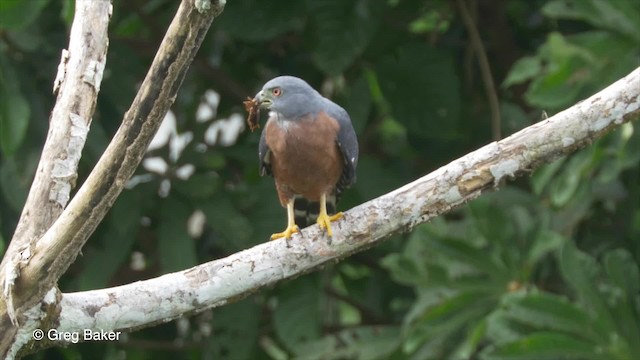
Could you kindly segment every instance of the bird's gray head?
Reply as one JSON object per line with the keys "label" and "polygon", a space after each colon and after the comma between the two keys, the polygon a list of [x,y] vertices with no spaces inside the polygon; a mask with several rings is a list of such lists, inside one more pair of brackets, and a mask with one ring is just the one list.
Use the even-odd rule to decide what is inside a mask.
{"label": "bird's gray head", "polygon": [[323,100],[322,96],[307,83],[303,80],[299,78],[291,76],[281,76],[268,81],[254,99],[258,102],[261,108],[265,108],[280,114],[286,119],[291,120],[298,119],[309,113],[319,112],[322,108]]}

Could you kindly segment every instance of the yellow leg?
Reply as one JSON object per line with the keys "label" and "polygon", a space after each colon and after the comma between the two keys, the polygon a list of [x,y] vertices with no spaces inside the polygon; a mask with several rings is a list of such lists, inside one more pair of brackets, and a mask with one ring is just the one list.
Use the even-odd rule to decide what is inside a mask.
{"label": "yellow leg", "polygon": [[330,216],[327,214],[326,205],[326,195],[322,194],[320,201],[320,213],[317,219],[317,224],[322,228],[327,230],[327,235],[332,238],[332,231],[331,226],[329,222],[339,220],[343,215],[342,211]]}
{"label": "yellow leg", "polygon": [[284,237],[287,239],[291,238],[292,234],[300,232],[295,222],[294,211],[294,199],[292,198],[287,204],[288,225],[286,229],[282,232],[271,235],[271,240],[278,239]]}

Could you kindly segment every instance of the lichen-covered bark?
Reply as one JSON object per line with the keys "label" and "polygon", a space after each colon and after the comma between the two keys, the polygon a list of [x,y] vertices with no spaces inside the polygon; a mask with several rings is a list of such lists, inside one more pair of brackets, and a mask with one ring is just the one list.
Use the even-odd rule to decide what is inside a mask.
{"label": "lichen-covered bark", "polygon": [[[68,202],[77,177],[77,168],[88,132],[95,107],[106,59],[108,44],[107,30],[112,8],[109,0],[90,2],[80,2],[77,6],[76,16],[71,29],[69,48],[62,51],[62,56],[54,86],[54,91],[58,96],[51,115],[49,129],[35,177],[14,235],[0,266],[0,284],[2,284],[2,296],[0,296],[0,331],[3,335],[0,339],[0,355],[4,354],[3,350],[11,339],[12,325],[18,322],[18,315],[24,299],[21,292],[16,291],[16,284],[21,284],[21,270],[28,265],[34,252],[34,247],[38,240],[59,216]],[[32,303],[41,299],[33,298]]]}
{"label": "lichen-covered bark", "polygon": [[396,233],[407,231],[411,228],[481,195],[483,190],[495,187],[505,179],[529,172],[541,165],[586,145],[623,123],[640,118],[640,68],[592,97],[548,119],[520,131],[501,141],[491,143],[446,165],[431,173],[394,191],[347,211],[343,219],[335,223],[331,244],[317,225],[302,230],[304,237],[296,233],[288,243],[284,240],[270,241],[222,259],[203,264],[187,270],[123,286],[91,291],[62,294],[58,331],[79,332],[85,329],[129,331],[173,319],[185,314],[233,302],[276,282],[306,273],[329,261],[335,261],[368,248]]}

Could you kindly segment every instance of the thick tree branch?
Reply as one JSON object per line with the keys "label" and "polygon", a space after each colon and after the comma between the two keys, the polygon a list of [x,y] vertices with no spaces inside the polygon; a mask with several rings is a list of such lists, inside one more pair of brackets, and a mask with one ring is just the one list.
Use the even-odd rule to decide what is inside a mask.
{"label": "thick tree branch", "polygon": [[13,322],[17,321],[14,312],[14,281],[19,275],[20,269],[29,259],[34,244],[58,217],[68,202],[77,177],[77,168],[91,122],[106,62],[108,43],[107,30],[112,8],[109,0],[92,2],[82,2],[78,4],[71,30],[69,48],[62,51],[62,57],[54,84],[54,93],[58,93],[57,101],[52,111],[49,130],[38,167],[20,219],[11,242],[0,267],[0,276],[5,275],[6,281],[2,282],[3,294],[7,299],[8,310]]}
{"label": "thick tree branch", "polygon": [[[77,177],[77,167],[90,125],[105,66],[108,43],[107,29],[112,10],[110,0],[90,2],[79,2],[76,6],[76,14],[72,25],[68,50],[63,50],[53,90],[58,93],[57,101],[52,111],[49,130],[35,177],[14,235],[0,266],[0,283],[2,287],[2,294],[0,298],[0,334],[0,355],[5,355],[8,345],[12,342],[15,329],[11,324],[17,324],[22,302],[19,278],[22,269],[28,265],[36,242],[58,217],[68,202]],[[33,299],[32,303],[41,299],[41,297]],[[54,286],[52,281],[47,287]]]}
{"label": "thick tree branch", "polygon": [[548,119],[524,129],[501,141],[491,143],[401,188],[351,209],[335,226],[331,244],[317,225],[304,229],[300,235],[296,234],[288,243],[283,240],[267,242],[225,258],[200,265],[187,270],[118,287],[61,295],[58,330],[82,333],[83,329],[128,331],[173,319],[185,314],[234,302],[268,285],[309,272],[330,261],[334,261],[371,247],[391,235],[411,230],[415,226],[477,197],[485,190],[493,188],[505,179],[531,171],[537,167],[585,146],[622,124],[640,118],[640,68],[597,94]]}
{"label": "thick tree branch", "polygon": [[[148,145],[173,101],[189,67],[214,17],[222,11],[225,2],[220,1],[213,4],[208,0],[183,0],[142,85],[113,140],[85,182],[59,217],[39,226],[21,243],[29,245],[24,248],[13,247],[4,256],[10,260],[4,262],[0,274],[0,283],[5,284],[6,295],[0,298],[0,333],[4,335],[0,341],[0,357],[13,357],[23,345],[25,337],[31,338],[31,330],[40,324],[42,317],[37,314],[38,304],[47,292],[55,294],[55,290],[50,290],[76,257],[85,242],[108,211],[141,160]],[[10,322],[8,304],[13,304],[19,320],[24,320],[24,324],[19,329]],[[71,115],[64,120],[72,122],[68,126],[73,141],[75,121]],[[78,1],[76,9],[82,9],[96,3],[92,1]],[[60,172],[65,176],[75,176],[75,167]],[[82,29],[82,35],[93,36],[92,29]],[[30,211],[36,213],[43,204],[34,204]],[[80,69],[86,82],[88,65]],[[55,170],[45,181],[55,182]],[[103,14],[102,18],[105,22],[109,18]],[[29,216],[30,212],[26,210],[23,216]],[[77,110],[70,106],[72,112]],[[62,197],[56,196],[56,201]]]}

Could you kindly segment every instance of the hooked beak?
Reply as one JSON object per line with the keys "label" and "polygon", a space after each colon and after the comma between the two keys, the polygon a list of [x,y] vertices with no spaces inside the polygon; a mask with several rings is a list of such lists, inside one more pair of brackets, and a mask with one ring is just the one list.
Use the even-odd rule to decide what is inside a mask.
{"label": "hooked beak", "polygon": [[269,109],[272,104],[272,100],[268,94],[268,93],[263,90],[262,90],[254,97],[254,101],[258,104],[260,108],[265,108]]}

